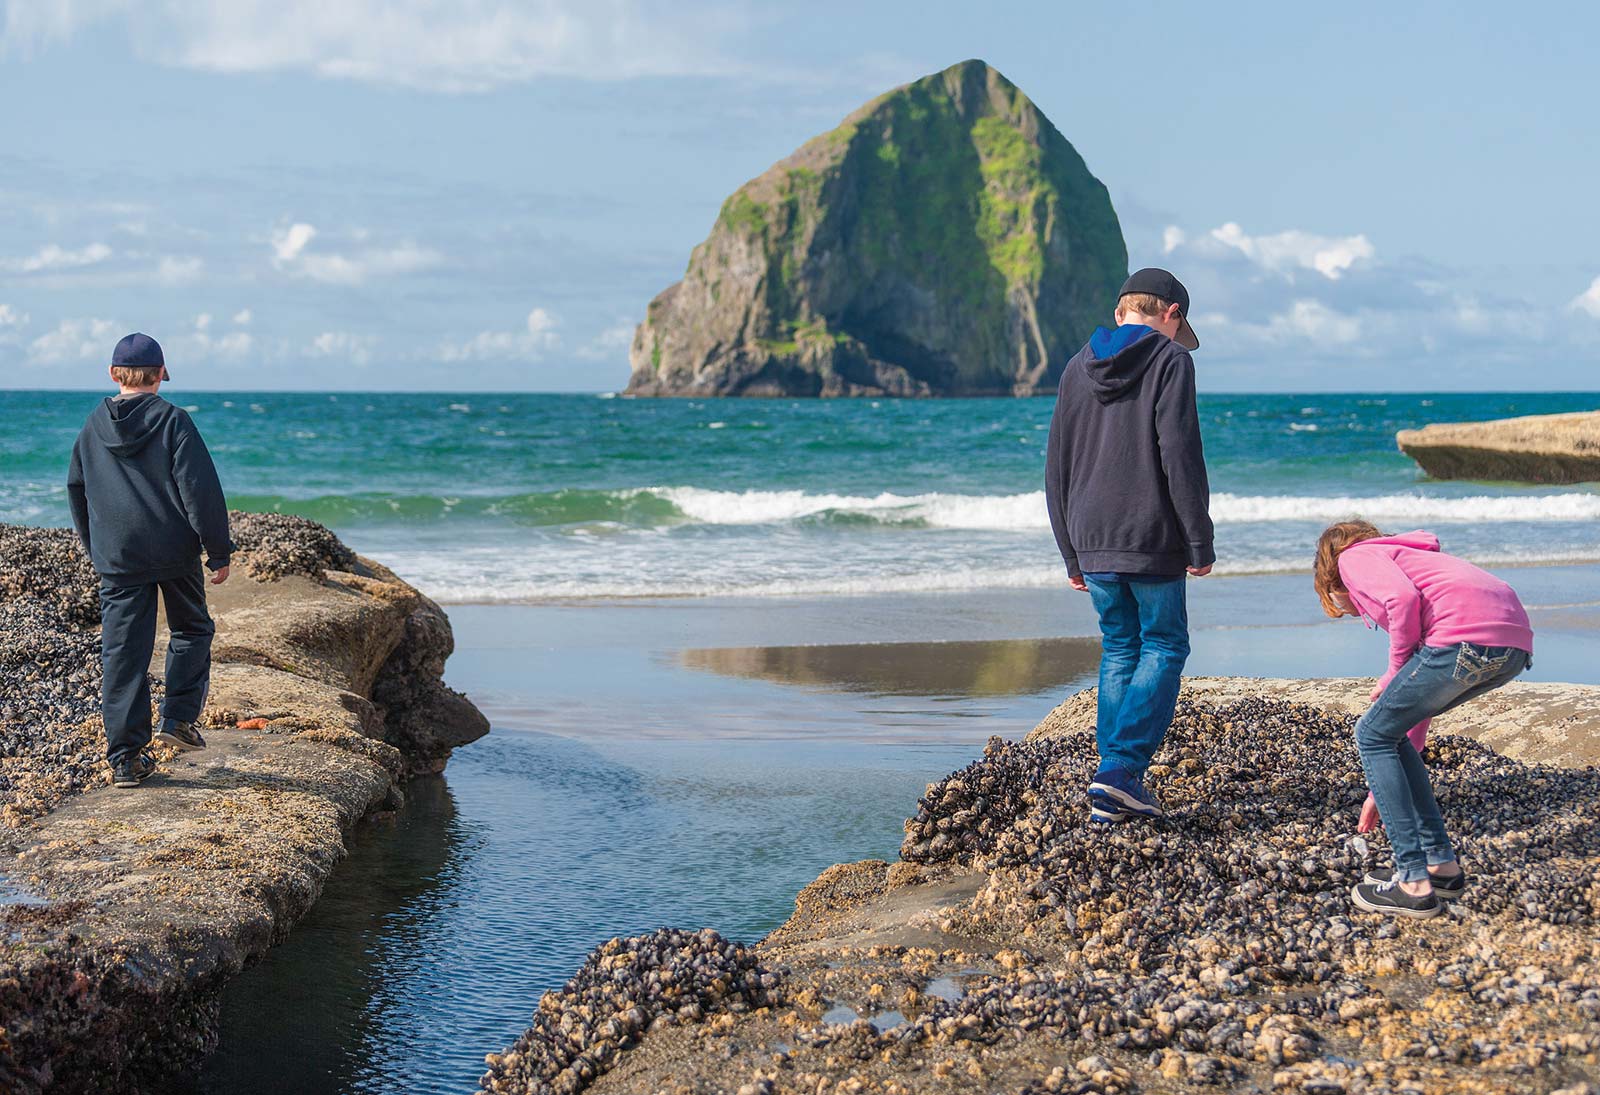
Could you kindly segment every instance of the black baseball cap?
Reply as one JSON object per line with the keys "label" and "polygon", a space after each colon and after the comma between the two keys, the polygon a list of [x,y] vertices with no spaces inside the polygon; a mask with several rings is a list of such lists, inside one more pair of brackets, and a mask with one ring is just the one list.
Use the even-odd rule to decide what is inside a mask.
{"label": "black baseball cap", "polygon": [[1184,348],[1192,351],[1199,347],[1199,341],[1188,320],[1190,301],[1188,292],[1179,280],[1168,271],[1158,268],[1143,268],[1131,274],[1124,283],[1119,293],[1119,299],[1131,293],[1150,294],[1179,306],[1180,326],[1176,340]]}
{"label": "black baseball cap", "polygon": [[111,363],[113,367],[122,367],[146,369],[161,368],[163,371],[162,380],[170,379],[166,371],[163,352],[158,342],[153,338],[145,334],[136,332],[125,336],[116,345]]}

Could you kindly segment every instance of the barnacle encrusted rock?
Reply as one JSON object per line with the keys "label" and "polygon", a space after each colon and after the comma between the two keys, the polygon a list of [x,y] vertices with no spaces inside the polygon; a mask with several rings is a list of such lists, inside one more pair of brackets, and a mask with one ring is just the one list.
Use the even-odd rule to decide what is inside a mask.
{"label": "barnacle encrusted rock", "polygon": [[[217,993],[225,980],[280,939],[309,908],[344,849],[344,832],[368,813],[399,801],[408,774],[441,769],[451,750],[488,730],[481,713],[439,681],[453,639],[439,607],[374,561],[361,559],[323,527],[291,517],[233,514],[241,566],[227,584],[207,588],[217,627],[211,692],[202,718],[209,745],[204,752],[164,757],[160,771],[134,793],[106,787],[99,705],[100,661],[95,577],[70,530],[0,528],[0,863],[0,1092],[163,1090],[169,1073],[209,1048],[215,1039]],[[151,670],[163,670],[160,642]]]}
{"label": "barnacle encrusted rock", "polygon": [[[782,986],[764,1005],[656,1023],[615,1043],[580,1070],[507,1070],[505,1059],[570,1054],[608,1009],[570,991],[545,996],[534,1028],[493,1066],[485,1086],[497,1095],[559,1092],[916,1093],[1182,1093],[1224,1090],[1362,1095],[1600,1092],[1600,1006],[1600,771],[1588,765],[1600,749],[1600,688],[1528,686],[1506,702],[1512,713],[1566,703],[1565,767],[1514,759],[1462,734],[1436,733],[1426,755],[1472,882],[1446,918],[1400,923],[1358,913],[1347,893],[1368,869],[1388,864],[1382,831],[1362,837],[1353,828],[1364,792],[1351,727],[1370,683],[1233,680],[1192,681],[1149,778],[1169,820],[1110,827],[1090,823],[1083,789],[1096,768],[1093,691],[1068,700],[1024,742],[992,740],[980,760],[930,785],[907,825],[901,864],[872,861],[831,868],[801,894],[794,917],[747,953]],[[1494,732],[1478,712],[1455,719],[1457,728]],[[593,983],[596,956],[576,983]]]}

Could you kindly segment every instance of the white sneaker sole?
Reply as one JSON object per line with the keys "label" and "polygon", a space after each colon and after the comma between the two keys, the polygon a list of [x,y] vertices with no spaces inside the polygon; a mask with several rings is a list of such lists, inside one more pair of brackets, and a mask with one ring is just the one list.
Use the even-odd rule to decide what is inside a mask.
{"label": "white sneaker sole", "polygon": [[1163,813],[1159,806],[1145,803],[1113,786],[1093,781],[1088,789],[1091,794],[1098,793],[1110,799],[1127,811],[1147,817],[1162,817]]}
{"label": "white sneaker sole", "polygon": [[1370,902],[1361,895],[1358,887],[1352,887],[1351,894],[1353,902],[1357,907],[1369,912],[1420,920],[1431,919],[1444,914],[1445,910],[1442,901],[1431,909],[1411,909],[1394,905],[1381,905]]}

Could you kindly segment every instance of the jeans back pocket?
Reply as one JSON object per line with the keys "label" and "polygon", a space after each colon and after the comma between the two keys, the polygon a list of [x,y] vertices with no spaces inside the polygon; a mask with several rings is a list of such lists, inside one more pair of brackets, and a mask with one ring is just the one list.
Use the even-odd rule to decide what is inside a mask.
{"label": "jeans back pocket", "polygon": [[1490,656],[1490,648],[1482,647],[1464,641],[1459,648],[1453,672],[1453,679],[1467,687],[1474,687],[1502,673],[1511,658],[1513,651],[1508,648],[1500,648],[1502,652],[1494,656]]}

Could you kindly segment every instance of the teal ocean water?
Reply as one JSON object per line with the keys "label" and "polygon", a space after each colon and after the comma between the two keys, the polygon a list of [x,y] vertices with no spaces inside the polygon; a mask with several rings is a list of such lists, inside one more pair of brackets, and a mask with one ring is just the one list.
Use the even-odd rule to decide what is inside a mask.
{"label": "teal ocean water", "polygon": [[[669,596],[822,594],[1045,586],[1061,580],[1040,490],[1050,399],[925,401],[635,400],[587,395],[287,394],[195,394],[172,388],[167,394],[193,413],[214,453],[234,506],[297,513],[324,522],[446,602]],[[1201,408],[1222,574],[1306,569],[1314,535],[1327,522],[1359,513],[1385,527],[1432,527],[1450,550],[1493,564],[1578,561],[1599,558],[1600,491],[1594,487],[1532,488],[1505,484],[1428,482],[1394,446],[1395,431],[1421,424],[1592,409],[1598,398],[1592,394],[1201,395]],[[63,485],[68,450],[97,394],[7,392],[0,395],[7,428],[0,440],[0,520],[53,525],[69,523]]]}

